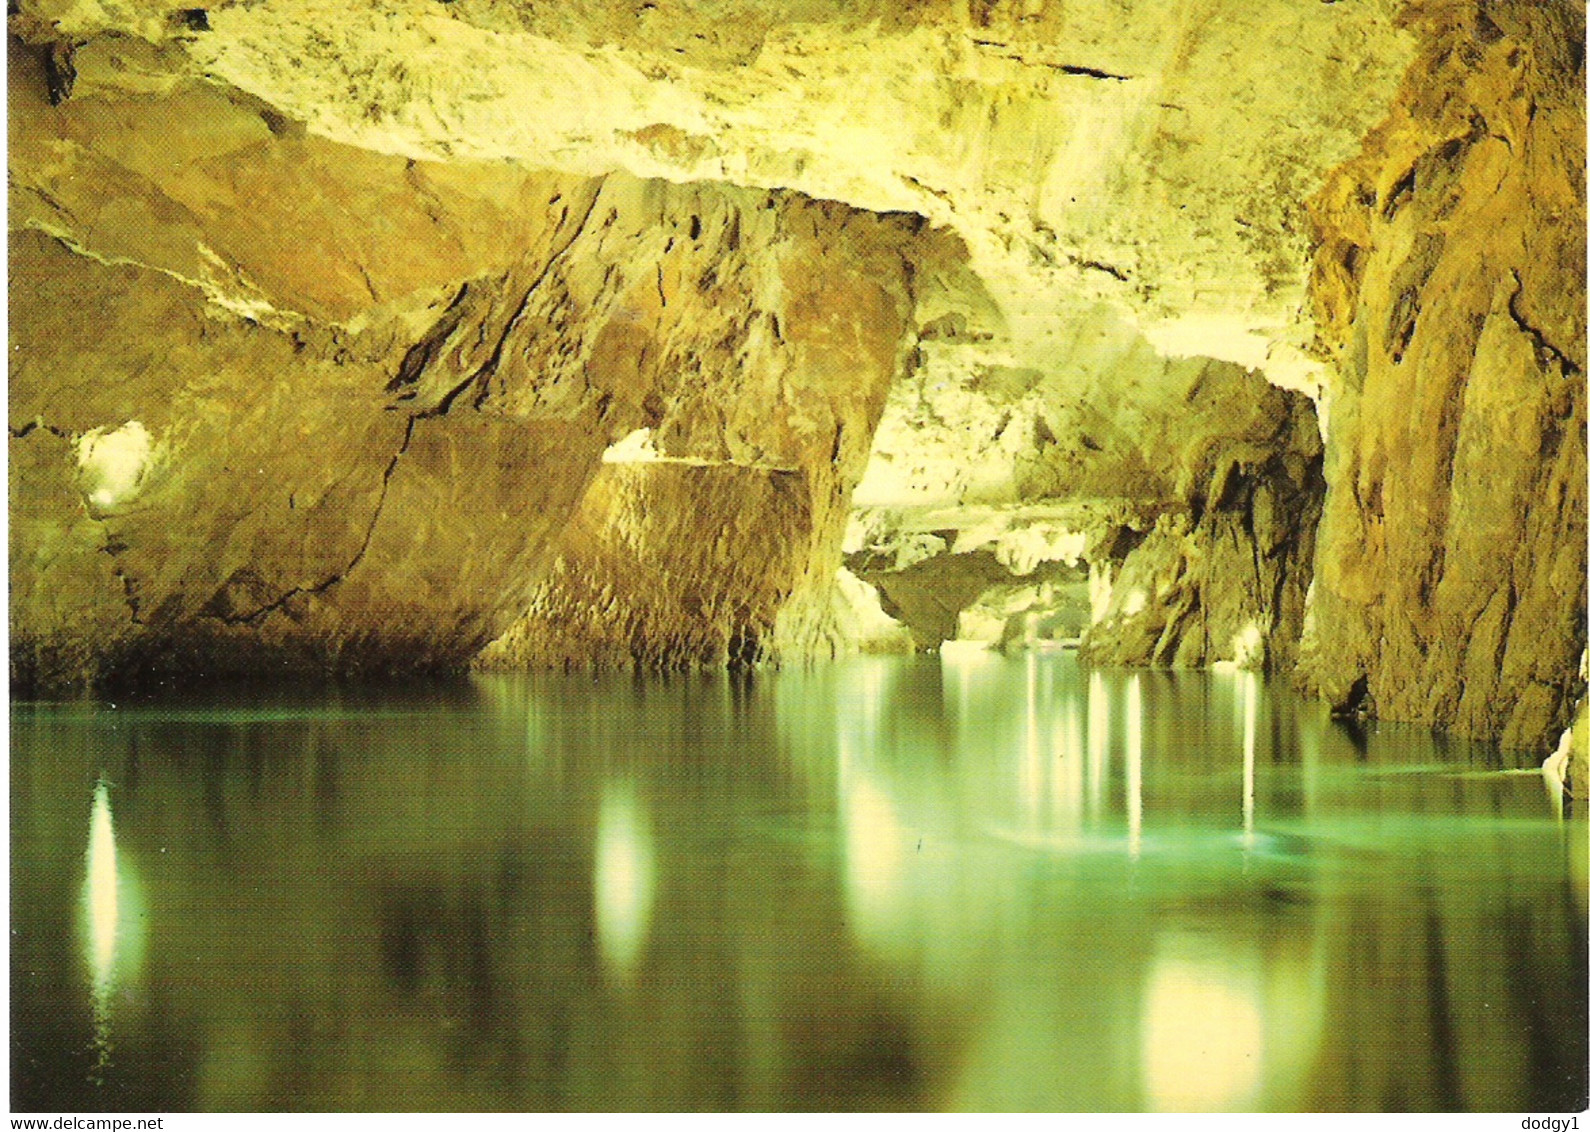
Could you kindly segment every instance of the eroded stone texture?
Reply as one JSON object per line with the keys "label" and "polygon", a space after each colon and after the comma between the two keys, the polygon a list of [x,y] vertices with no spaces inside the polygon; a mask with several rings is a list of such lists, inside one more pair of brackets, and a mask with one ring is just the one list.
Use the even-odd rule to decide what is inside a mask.
{"label": "eroded stone texture", "polygon": [[75,481],[71,433],[31,423],[13,431],[8,453],[11,638],[11,676],[20,686],[59,685],[94,676],[113,666],[121,649],[133,634],[122,582],[109,555],[102,553],[104,533],[87,515]]}
{"label": "eroded stone texture", "polygon": [[[584,396],[612,434],[648,430],[649,459],[607,465],[574,525],[557,547],[553,575],[530,599],[526,622],[490,652],[485,662],[623,663],[653,666],[832,652],[840,646],[830,612],[848,503],[901,352],[911,344],[910,256],[957,255],[959,245],[927,235],[916,218],[876,218],[786,195],[629,182],[633,201],[609,187],[582,224],[580,241],[564,251],[552,287],[540,277],[508,281],[482,298],[467,292],[410,353],[393,387],[414,405],[503,404],[524,415],[560,414]],[[646,265],[633,272],[624,256]]]}
{"label": "eroded stone texture", "polygon": [[1340,378],[1330,389],[1329,492],[1320,534],[1317,575],[1302,664],[1303,681],[1341,707],[1498,740],[1506,746],[1551,750],[1583,688],[1575,669],[1585,644],[1585,381],[1583,9],[1571,3],[1429,4],[1422,13],[1425,48],[1390,118],[1368,138],[1361,156],[1338,171],[1314,202],[1322,237],[1313,284],[1316,317]]}
{"label": "eroded stone texture", "polygon": [[812,555],[814,514],[806,477],[799,472],[675,463],[606,464],[587,492],[571,524],[559,539],[557,561],[529,598],[527,615],[484,651],[479,661],[484,667],[641,667],[653,669],[755,662],[773,642],[776,616],[797,585],[800,567]]}
{"label": "eroded stone texture", "polygon": [[1108,662],[1289,662],[1309,574],[1320,449],[1309,406],[1263,383],[1319,392],[1331,486],[1305,677],[1338,703],[1523,744],[1551,743],[1583,682],[1572,674],[1584,642],[1582,12],[1567,3],[1027,0],[963,3],[701,0],[661,4],[269,0],[196,9],[170,1],[18,0],[9,22],[13,674],[41,682],[147,667],[399,669],[461,663],[489,639],[498,662],[672,663],[836,651],[870,618],[880,640],[900,638],[852,578],[836,602],[835,576],[852,486],[860,479],[852,564],[900,601],[916,582],[926,633],[1072,635],[1088,567],[1088,654]]}
{"label": "eroded stone texture", "polygon": [[[1069,340],[1055,314],[1102,300],[1145,327],[1167,353],[1214,355],[1310,383],[1318,377],[1300,351],[1311,332],[1299,319],[1310,258],[1302,201],[1382,116],[1415,42],[1396,22],[1397,0],[1325,4],[1278,0],[1148,0],[989,0],[985,2],[674,0],[662,4],[526,3],[521,0],[364,0],[331,6],[311,0],[213,4],[198,28],[172,0],[112,4],[83,0],[21,0],[10,25],[33,44],[75,44],[76,91],[112,84],[155,90],[176,74],[207,78],[260,100],[282,118],[360,150],[439,162],[513,162],[590,177],[622,169],[638,176],[791,190],[873,211],[912,211],[958,233],[1005,314],[1018,365],[1038,365]],[[139,58],[114,68],[104,57],[117,42]]]}
{"label": "eroded stone texture", "polygon": [[1298,395],[1270,388],[1254,400],[1247,431],[1203,446],[1183,483],[1186,504],[1162,512],[1144,538],[1125,541],[1126,551],[1095,565],[1095,570],[1108,570],[1111,584],[1107,602],[1081,643],[1083,657],[1096,663],[1149,663],[1194,666],[1229,660],[1242,667],[1288,671],[1295,657],[1313,563],[1314,537],[1322,500],[1321,449],[1312,404]]}
{"label": "eroded stone texture", "polygon": [[[913,218],[878,217],[792,195],[610,178],[586,179],[500,167],[431,167],[273,128],[258,106],[178,82],[160,104],[184,111],[154,127],[146,100],[83,85],[56,107],[25,52],[11,77],[12,115],[27,133],[12,155],[11,340],[12,678],[25,686],[161,671],[400,671],[462,664],[532,606],[543,573],[574,552],[561,539],[572,516],[622,531],[627,510],[592,486],[606,448],[636,428],[651,428],[664,458],[754,474],[718,478],[717,510],[789,561],[766,562],[776,599],[741,620],[760,645],[781,613],[791,651],[821,644],[849,497],[910,325],[909,253],[960,255]],[[665,521],[628,532],[633,551],[665,571],[697,515],[691,495],[644,475],[641,513]],[[696,640],[716,625],[711,608],[686,605],[668,641]],[[797,484],[799,519],[757,505],[768,482]],[[626,600],[643,606],[658,595],[637,589]],[[732,558],[720,543],[714,569]]]}
{"label": "eroded stone texture", "polygon": [[882,609],[908,628],[917,647],[935,647],[947,640],[978,640],[991,644],[1022,644],[1032,640],[1076,641],[1087,624],[1087,570],[1057,562],[1046,562],[1024,575],[1016,574],[991,551],[981,550],[959,553],[939,553],[901,567],[865,550],[846,557],[849,569],[879,589]]}
{"label": "eroded stone texture", "polygon": [[[957,308],[932,317],[921,333],[913,368],[894,388],[861,486],[851,568],[878,586],[924,645],[957,636],[963,609],[977,622],[1007,611],[1006,629],[991,633],[986,624],[974,634],[994,641],[1083,639],[1084,654],[1099,663],[1196,665],[1222,659],[1285,669],[1294,655],[1312,563],[1313,532],[1323,489],[1320,440],[1311,403],[1229,362],[1163,357],[1133,328],[1097,307],[1074,325],[1071,344],[1052,373],[1004,364],[986,312],[962,292]],[[1078,567],[1093,574],[1091,593],[1074,574]],[[1029,601],[1019,591],[1048,585]]]}
{"label": "eroded stone texture", "polygon": [[1581,812],[1586,805],[1590,805],[1590,706],[1582,699],[1574,715],[1574,724],[1568,736],[1569,750],[1565,775],[1565,786],[1572,799],[1575,813]]}
{"label": "eroded stone texture", "polygon": [[[18,234],[10,247],[13,280],[27,280],[30,302],[12,304],[11,331],[18,355],[10,379],[13,451],[39,452],[10,477],[12,514],[24,517],[11,536],[13,679],[50,684],[130,671],[410,670],[460,662],[504,624],[516,602],[511,579],[530,568],[556,517],[571,510],[601,451],[594,430],[582,422],[417,421],[388,409],[384,356],[360,357],[360,344],[312,346],[250,323],[207,319],[183,285],[142,268],[105,269],[37,234]],[[153,438],[147,457],[127,484],[102,486],[82,467],[85,438],[126,430],[132,421]],[[573,465],[569,477],[534,476],[535,467],[555,460]],[[82,322],[84,308],[115,316],[103,324]]]}

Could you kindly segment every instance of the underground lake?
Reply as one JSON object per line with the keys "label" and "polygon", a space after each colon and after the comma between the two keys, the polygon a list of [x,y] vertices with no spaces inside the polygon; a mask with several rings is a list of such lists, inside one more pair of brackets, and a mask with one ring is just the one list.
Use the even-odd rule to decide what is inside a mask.
{"label": "underground lake", "polygon": [[1418,728],[1332,719],[1323,706],[1249,673],[1085,670],[1068,650],[1012,655],[952,647],[943,656],[861,657],[821,667],[669,676],[498,675],[377,690],[245,687],[102,701],[18,702],[11,707],[12,902],[12,1106],[42,1110],[531,1109],[1583,1109],[1586,1089],[1586,843],[1584,820],[1566,815],[1537,768]]}

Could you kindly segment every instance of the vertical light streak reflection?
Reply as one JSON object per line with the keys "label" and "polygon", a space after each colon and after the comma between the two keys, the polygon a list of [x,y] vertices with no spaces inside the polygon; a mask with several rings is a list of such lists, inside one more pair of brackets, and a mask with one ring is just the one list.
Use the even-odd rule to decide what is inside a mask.
{"label": "vertical light streak reflection", "polygon": [[[872,769],[883,742],[883,722],[889,697],[885,666],[868,666],[862,672],[859,711],[842,713],[838,723],[838,798],[844,870],[844,894],[849,922],[859,941],[886,949],[893,931],[902,897],[905,834],[885,780]],[[964,663],[957,665],[960,714],[958,728],[968,728],[971,693]]]}
{"label": "vertical light streak reflection", "polygon": [[95,789],[87,854],[87,873],[85,885],[85,901],[88,919],[88,955],[96,1001],[109,995],[113,978],[120,901],[118,887],[116,849],[107,787],[102,780]]}
{"label": "vertical light streak reflection", "polygon": [[1141,846],[1142,806],[1142,720],[1141,677],[1134,674],[1129,680],[1127,690],[1127,794],[1129,849],[1130,855],[1135,858],[1139,855]]}
{"label": "vertical light streak reflection", "polygon": [[1107,773],[1107,751],[1109,734],[1108,699],[1101,675],[1094,671],[1089,678],[1087,717],[1089,777],[1088,785],[1089,807],[1096,819],[1102,809],[1104,785]]}
{"label": "vertical light streak reflection", "polygon": [[1021,792],[1030,826],[1037,826],[1040,811],[1043,770],[1038,721],[1035,654],[1029,651],[1025,663],[1025,721],[1021,778]]}
{"label": "vertical light streak reflection", "polygon": [[1302,769],[1303,808],[1306,815],[1312,814],[1316,806],[1319,787],[1319,736],[1317,725],[1300,715],[1298,719],[1297,733]]}
{"label": "vertical light streak reflection", "polygon": [[941,681],[947,707],[951,713],[956,746],[959,751],[981,746],[987,738],[978,711],[986,687],[979,675],[985,675],[991,659],[987,650],[982,648],[949,648],[960,642],[945,641],[940,653]]}
{"label": "vertical light streak reflection", "polygon": [[84,957],[89,972],[97,1063],[93,1073],[98,1081],[109,1063],[113,1044],[112,1023],[116,1005],[135,977],[142,950],[141,928],[142,907],[135,881],[118,849],[107,784],[102,780],[96,785],[92,804],[81,905],[80,931]]}
{"label": "vertical light streak reflection", "polygon": [[845,897],[851,923],[860,940],[885,947],[893,934],[901,905],[907,834],[885,789],[861,768],[854,769],[842,803]]}
{"label": "vertical light streak reflection", "polygon": [[1256,674],[1249,672],[1243,674],[1243,817],[1244,845],[1252,846],[1254,834],[1256,726],[1258,687],[1258,678]]}
{"label": "vertical light streak reflection", "polygon": [[1071,832],[1080,828],[1084,799],[1085,755],[1080,711],[1076,699],[1068,696],[1065,702],[1062,725],[1059,730],[1059,739],[1054,753],[1051,788],[1056,821]]}
{"label": "vertical light streak reflection", "polygon": [[860,673],[863,705],[862,722],[863,728],[860,738],[862,750],[869,758],[876,748],[878,742],[884,703],[884,667],[869,662]]}
{"label": "vertical light streak reflection", "polygon": [[649,934],[655,887],[655,852],[648,817],[632,783],[624,782],[604,786],[598,814],[594,884],[598,941],[602,958],[622,981],[631,978]]}

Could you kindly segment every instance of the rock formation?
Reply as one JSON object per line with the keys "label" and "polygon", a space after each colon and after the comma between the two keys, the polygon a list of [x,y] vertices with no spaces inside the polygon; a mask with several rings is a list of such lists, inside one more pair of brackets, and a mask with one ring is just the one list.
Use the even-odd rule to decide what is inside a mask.
{"label": "rock formation", "polygon": [[[780,540],[757,565],[775,577],[732,576],[770,595],[737,594],[719,635],[768,639],[783,604],[826,606],[848,503],[909,322],[908,244],[926,259],[951,246],[910,217],[881,217],[788,194],[417,162],[362,154],[313,138],[275,135],[259,108],[197,88],[162,97],[178,118],[153,125],[130,95],[49,104],[38,68],[22,53],[10,75],[14,148],[12,269],[12,648],[14,680],[45,684],[146,669],[399,671],[461,664],[525,613],[543,573],[583,547],[579,531],[609,523],[628,556],[663,574],[686,567],[710,577],[737,560],[744,542],[721,540],[703,557],[688,521],[765,505],[761,526],[741,516],[739,534]],[[651,429],[665,461],[617,474],[600,460],[605,449],[640,428]],[[663,627],[656,648],[636,642],[637,657],[657,660],[675,641]],[[816,615],[789,630],[798,642],[821,631]],[[632,602],[657,596],[631,576]]]}
{"label": "rock formation", "polygon": [[1585,646],[1586,537],[1583,10],[1569,4],[1433,4],[1415,14],[1425,45],[1389,118],[1367,138],[1362,154],[1335,172],[1312,204],[1322,236],[1312,288],[1316,321],[1331,353],[1329,483],[1301,676],[1340,708],[1425,723],[1522,747],[1551,750],[1584,690],[1577,664]]}
{"label": "rock formation", "polygon": [[[1311,402],[1231,363],[1204,358],[1168,359],[1104,308],[1079,321],[1072,344],[1050,373],[1012,369],[989,359],[989,332],[967,317],[943,316],[924,331],[913,371],[897,382],[860,487],[850,567],[879,588],[926,645],[959,635],[994,641],[1081,638],[1084,655],[1099,663],[1201,664],[1221,660],[1286,669],[1300,632],[1322,490],[1320,439]],[[1003,625],[974,610],[986,595],[1005,608]],[[963,610],[984,627],[969,633],[956,630]]]}
{"label": "rock formation", "polygon": [[464,665],[689,665],[828,655],[854,647],[1076,640],[1094,663],[1244,664],[1291,672],[1338,705],[1550,751],[1574,711],[1585,644],[1583,13],[1564,0],[1070,2],[664,0],[660,3],[370,0],[335,7],[288,0],[192,6],[18,0],[9,22],[12,685],[34,689],[169,672],[394,672]]}

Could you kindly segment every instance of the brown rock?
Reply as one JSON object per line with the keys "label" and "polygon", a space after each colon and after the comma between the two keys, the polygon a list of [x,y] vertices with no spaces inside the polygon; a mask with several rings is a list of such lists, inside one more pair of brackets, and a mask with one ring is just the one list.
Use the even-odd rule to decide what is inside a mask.
{"label": "brown rock", "polygon": [[1229,411],[1224,426],[1192,440],[1174,506],[1160,515],[1146,535],[1127,539],[1093,569],[1107,571],[1111,584],[1107,606],[1082,639],[1081,655],[1092,663],[1194,666],[1229,660],[1245,667],[1289,670],[1303,626],[1305,599],[1313,562],[1315,530],[1323,491],[1320,444],[1312,404],[1302,396],[1266,387],[1251,377],[1245,429],[1238,431],[1239,412]]}
{"label": "brown rock", "polygon": [[[938,245],[914,218],[878,218],[791,195],[487,170],[480,178],[368,154],[346,166],[330,144],[245,126],[246,108],[224,99],[193,109],[198,139],[177,128],[167,164],[149,155],[144,116],[104,117],[120,96],[22,112],[31,134],[14,167],[10,412],[17,458],[12,482],[13,678],[25,686],[174,671],[403,671],[461,665],[529,609],[543,573],[581,550],[560,536],[578,506],[591,525],[626,530],[632,552],[666,570],[670,554],[711,573],[745,553],[744,539],[788,556],[766,565],[777,585],[735,623],[769,646],[783,601],[793,600],[782,648],[832,648],[824,621],[849,499],[910,324],[909,255]],[[582,504],[606,446],[644,425],[668,458],[728,469],[706,497],[645,476],[645,524],[591,513],[614,496],[598,492]],[[670,607],[642,586],[625,599],[666,629],[640,659],[711,636],[720,622],[712,603]],[[695,559],[691,524],[716,522],[709,498],[737,537],[716,540],[713,566]],[[759,503],[766,483],[790,482],[800,519]],[[489,229],[498,209],[497,247],[471,247],[453,234]],[[52,174],[49,154],[72,154],[74,174]],[[323,212],[285,219],[307,197]]]}
{"label": "brown rock", "polygon": [[1329,489],[1320,534],[1316,583],[1300,678],[1342,708],[1365,696],[1377,714],[1545,751],[1555,744],[1583,687],[1575,668],[1585,644],[1584,190],[1583,10],[1571,4],[1495,3],[1431,5],[1424,19],[1425,47],[1390,118],[1369,137],[1361,156],[1338,171],[1313,204],[1321,235],[1312,291],[1321,334],[1340,375],[1330,391]]}

